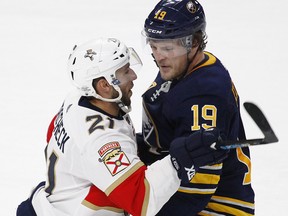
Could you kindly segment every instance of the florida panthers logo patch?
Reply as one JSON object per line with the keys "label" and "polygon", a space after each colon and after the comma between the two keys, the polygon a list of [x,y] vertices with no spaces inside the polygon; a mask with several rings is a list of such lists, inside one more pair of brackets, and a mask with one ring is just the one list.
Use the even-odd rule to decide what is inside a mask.
{"label": "florida panthers logo patch", "polygon": [[121,149],[121,147],[119,143],[117,142],[110,142],[112,143],[108,143],[101,147],[98,152],[101,157],[101,160],[105,165],[109,171],[112,176],[116,175],[117,174],[127,168],[130,164],[130,162],[126,155]]}

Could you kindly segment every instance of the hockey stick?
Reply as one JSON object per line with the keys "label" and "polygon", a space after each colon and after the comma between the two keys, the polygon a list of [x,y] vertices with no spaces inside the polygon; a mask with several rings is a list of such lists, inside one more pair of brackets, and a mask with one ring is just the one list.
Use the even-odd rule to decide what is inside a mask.
{"label": "hockey stick", "polygon": [[259,108],[259,107],[254,104],[250,102],[246,102],[245,101],[244,106],[246,110],[251,117],[264,135],[264,138],[251,139],[243,140],[231,141],[231,140],[220,142],[222,143],[217,143],[215,147],[219,149],[231,149],[239,147],[244,147],[258,145],[273,143],[278,142],[278,139],[271,127],[267,119],[263,113]]}

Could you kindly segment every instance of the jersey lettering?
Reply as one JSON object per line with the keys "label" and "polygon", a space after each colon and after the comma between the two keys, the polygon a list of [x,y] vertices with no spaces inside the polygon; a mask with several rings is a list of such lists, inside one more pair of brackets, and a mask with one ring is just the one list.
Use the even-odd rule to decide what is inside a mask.
{"label": "jersey lettering", "polygon": [[65,129],[63,125],[63,106],[62,106],[58,114],[56,119],[55,120],[55,124],[53,132],[55,140],[56,140],[57,144],[57,145],[62,152],[63,154],[64,152],[65,143],[70,139],[68,138],[70,138]]}
{"label": "jersey lettering", "polygon": [[154,92],[151,98],[151,101],[153,101],[157,99],[160,95],[161,92],[167,93],[169,90],[171,85],[171,81],[167,81],[167,82],[162,83],[160,89],[158,89],[160,90],[156,89],[155,94]]}

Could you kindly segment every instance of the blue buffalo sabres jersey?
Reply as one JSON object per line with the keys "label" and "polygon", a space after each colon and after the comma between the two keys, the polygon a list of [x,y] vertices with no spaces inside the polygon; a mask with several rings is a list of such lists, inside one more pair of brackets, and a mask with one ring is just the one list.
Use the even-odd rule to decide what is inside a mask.
{"label": "blue buffalo sabres jersey", "polygon": [[[149,89],[143,95],[143,110],[142,133],[144,141],[148,147],[146,152],[140,152],[140,157],[156,160],[168,154],[169,146],[173,139],[180,136],[186,136],[202,128],[206,129],[210,127],[218,127],[221,131],[223,139],[230,140],[245,139],[245,134],[240,114],[239,99],[237,92],[228,72],[218,59],[210,53],[205,52],[205,59],[184,77],[178,80],[168,81],[163,80],[159,73]],[[182,184],[177,192],[166,204],[158,214],[163,216],[176,215],[186,216],[201,215],[234,215],[241,216],[254,215],[254,194],[251,184],[251,165],[249,147],[230,150],[229,155],[222,163],[211,166],[202,167],[189,184]]]}

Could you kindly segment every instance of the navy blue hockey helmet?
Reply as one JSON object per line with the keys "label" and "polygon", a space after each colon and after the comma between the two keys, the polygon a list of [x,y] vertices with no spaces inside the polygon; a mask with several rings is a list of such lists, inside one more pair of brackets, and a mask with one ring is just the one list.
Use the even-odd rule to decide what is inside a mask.
{"label": "navy blue hockey helmet", "polygon": [[148,38],[159,39],[174,39],[192,35],[196,32],[201,31],[205,34],[206,21],[204,11],[202,7],[197,0],[161,0],[155,7],[149,15],[145,22],[143,34]]}

